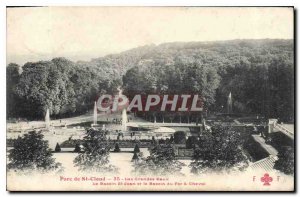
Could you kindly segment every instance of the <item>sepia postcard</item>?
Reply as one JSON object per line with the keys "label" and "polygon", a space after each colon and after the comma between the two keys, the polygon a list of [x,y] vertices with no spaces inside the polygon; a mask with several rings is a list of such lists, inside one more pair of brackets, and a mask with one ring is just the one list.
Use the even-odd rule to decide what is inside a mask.
{"label": "sepia postcard", "polygon": [[295,133],[295,112],[294,7],[98,7],[7,7],[6,100],[7,112],[6,151],[7,191],[242,191],[295,191]]}

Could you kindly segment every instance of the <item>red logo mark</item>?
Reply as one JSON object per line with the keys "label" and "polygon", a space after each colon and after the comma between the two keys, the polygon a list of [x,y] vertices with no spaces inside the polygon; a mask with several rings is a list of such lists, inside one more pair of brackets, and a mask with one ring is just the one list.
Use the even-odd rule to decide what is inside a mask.
{"label": "red logo mark", "polygon": [[267,174],[266,172],[262,178],[261,176],[261,182],[264,182],[263,186],[264,184],[264,186],[268,186],[271,184],[269,183],[273,181],[273,178],[269,176],[268,172]]}

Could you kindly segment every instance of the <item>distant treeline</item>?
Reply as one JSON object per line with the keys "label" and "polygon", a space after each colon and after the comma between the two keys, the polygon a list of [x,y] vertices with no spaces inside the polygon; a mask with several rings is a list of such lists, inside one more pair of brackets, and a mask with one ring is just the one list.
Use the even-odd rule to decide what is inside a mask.
{"label": "distant treeline", "polygon": [[157,46],[153,45],[136,48],[116,55],[110,55],[87,62],[72,62],[63,58],[56,58],[50,61],[29,62],[22,66],[12,63],[7,66],[7,117],[25,117],[31,119],[39,119],[43,117],[47,108],[49,108],[52,116],[61,117],[84,113],[88,110],[92,109],[93,103],[100,94],[107,93],[116,93],[118,87],[122,87],[126,95],[131,96],[135,94],[147,94],[151,93],[162,94],[200,94],[204,99],[205,108],[210,112],[226,112],[227,95],[231,92],[233,99],[233,112],[240,113],[260,114],[270,118],[279,118],[285,121],[293,121],[294,117],[294,49],[293,40],[241,40],[210,42],[168,43],[162,44]]}

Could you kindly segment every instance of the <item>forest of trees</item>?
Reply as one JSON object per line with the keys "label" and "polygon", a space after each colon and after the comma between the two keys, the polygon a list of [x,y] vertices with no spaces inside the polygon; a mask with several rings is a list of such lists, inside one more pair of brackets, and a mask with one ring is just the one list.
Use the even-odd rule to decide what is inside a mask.
{"label": "forest of trees", "polygon": [[283,121],[293,121],[294,117],[294,49],[293,40],[241,40],[210,42],[167,43],[156,46],[152,45],[137,48],[118,54],[105,56],[88,62],[73,62],[63,58],[56,58],[50,61],[29,62],[22,66],[12,63],[7,66],[7,118],[14,118],[24,117],[28,119],[42,119],[48,107],[52,117],[63,117],[84,113],[92,108],[93,103],[101,93],[115,93],[118,87],[122,87],[126,95],[157,93],[158,94],[196,94],[201,95],[204,101],[204,108],[210,112],[226,112],[225,102],[230,91],[233,97],[233,112],[240,113],[262,114],[268,118],[279,118]]}

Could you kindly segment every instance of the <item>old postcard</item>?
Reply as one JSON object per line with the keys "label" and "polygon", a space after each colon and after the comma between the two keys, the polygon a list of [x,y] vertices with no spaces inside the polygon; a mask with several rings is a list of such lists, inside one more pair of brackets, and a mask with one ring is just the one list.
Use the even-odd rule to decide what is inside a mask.
{"label": "old postcard", "polygon": [[295,168],[294,143],[295,68],[294,61],[294,7],[7,7],[7,63],[6,67],[7,129],[7,190],[12,191],[294,191]]}

